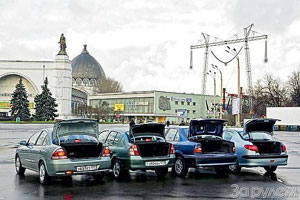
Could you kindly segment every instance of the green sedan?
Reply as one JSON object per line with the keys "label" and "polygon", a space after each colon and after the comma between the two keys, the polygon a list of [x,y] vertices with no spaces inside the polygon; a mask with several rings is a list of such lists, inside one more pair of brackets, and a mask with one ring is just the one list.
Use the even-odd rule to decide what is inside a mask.
{"label": "green sedan", "polygon": [[111,151],[112,163],[112,168],[113,174],[116,179],[121,179],[124,175],[128,174],[129,170],[155,170],[158,177],[164,177],[168,172],[168,167],[173,167],[175,158],[174,149],[173,145],[167,142],[166,141],[164,135],[164,125],[152,123],[153,124],[140,124],[131,126],[129,131],[122,129],[109,130],[105,130],[101,132],[99,137],[99,141],[108,145]]}
{"label": "green sedan", "polygon": [[39,180],[41,184],[47,184],[52,176],[60,176],[70,180],[72,175],[87,174],[91,174],[96,181],[102,180],[105,171],[109,171],[111,167],[110,151],[108,147],[103,146],[98,140],[99,134],[98,123],[96,120],[86,119],[74,119],[72,120],[66,120],[55,123],[54,128],[41,130],[34,134],[26,141],[21,141],[19,146],[16,151],[15,158],[15,166],[17,174],[23,175],[26,169],[28,169],[39,173]]}

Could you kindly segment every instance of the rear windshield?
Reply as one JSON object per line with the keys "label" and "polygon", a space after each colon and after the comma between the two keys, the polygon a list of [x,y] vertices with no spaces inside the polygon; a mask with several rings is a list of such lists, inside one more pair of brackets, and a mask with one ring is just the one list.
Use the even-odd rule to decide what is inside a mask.
{"label": "rear windshield", "polygon": [[[132,136],[130,139],[131,142],[135,142],[133,141],[135,140],[136,143],[141,142],[164,142],[166,141],[165,138],[160,136],[154,135],[152,133],[148,133],[150,134],[148,135],[135,136],[134,138]],[[127,136],[129,136],[129,132],[126,132]]]}
{"label": "rear windshield", "polygon": [[63,144],[72,143],[98,143],[98,141],[94,136],[84,135],[66,135],[68,136],[63,136],[59,137],[59,139],[58,141],[58,138],[56,138],[53,140],[53,144],[59,144],[59,141],[60,140],[61,145],[63,142]]}
{"label": "rear windshield", "polygon": [[251,132],[248,134],[243,132],[244,131],[240,131],[238,132],[242,138],[243,139],[245,140],[249,140],[249,136],[250,134],[250,140],[272,140],[272,138],[268,133],[260,132]]}

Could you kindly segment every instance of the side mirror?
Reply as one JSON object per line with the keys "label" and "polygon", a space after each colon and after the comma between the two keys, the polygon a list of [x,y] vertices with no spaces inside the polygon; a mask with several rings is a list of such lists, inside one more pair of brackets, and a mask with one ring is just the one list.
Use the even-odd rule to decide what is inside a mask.
{"label": "side mirror", "polygon": [[27,142],[24,140],[22,141],[20,141],[19,144],[22,145],[26,145]]}

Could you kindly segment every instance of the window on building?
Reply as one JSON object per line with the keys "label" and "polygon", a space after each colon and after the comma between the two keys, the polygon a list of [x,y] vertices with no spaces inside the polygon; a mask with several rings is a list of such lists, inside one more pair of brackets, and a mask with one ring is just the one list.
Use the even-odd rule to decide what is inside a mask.
{"label": "window on building", "polygon": [[197,113],[196,112],[196,110],[193,110],[193,114]]}
{"label": "window on building", "polygon": [[188,107],[190,104],[190,102],[187,102]]}
{"label": "window on building", "polygon": [[175,113],[177,113],[177,109],[175,109]]}
{"label": "window on building", "polygon": [[178,101],[175,101],[175,105],[178,105]]}
{"label": "window on building", "polygon": [[193,102],[193,106],[196,106],[196,102]]}
{"label": "window on building", "polygon": [[184,105],[184,102],[182,100],[181,105]]}
{"label": "window on building", "polygon": [[187,110],[188,115],[190,112],[190,110]]}

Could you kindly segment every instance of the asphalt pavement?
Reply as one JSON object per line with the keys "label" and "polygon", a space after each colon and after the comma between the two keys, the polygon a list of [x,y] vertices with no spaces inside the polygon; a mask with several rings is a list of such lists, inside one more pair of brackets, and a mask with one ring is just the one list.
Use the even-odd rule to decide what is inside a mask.
{"label": "asphalt pavement", "polygon": [[[130,172],[130,178],[120,181],[114,180],[111,174],[107,174],[101,183],[95,183],[90,176],[74,176],[72,182],[65,183],[59,179],[55,179],[48,185],[44,186],[39,184],[38,179],[38,174],[27,170],[24,177],[16,174],[14,166],[14,157],[16,148],[20,140],[26,140],[34,133],[40,129],[52,127],[54,125],[30,124],[0,124],[0,200],[13,199],[31,200],[38,199],[65,199],[69,200],[74,199],[159,199],[226,199],[272,198],[283,199],[300,199],[300,132],[276,132],[275,137],[284,142],[288,150],[289,158],[287,166],[279,167],[274,174],[266,174],[264,168],[243,168],[241,173],[237,175],[230,174],[226,177],[217,177],[212,169],[190,169],[188,176],[184,178],[174,177],[169,173],[163,180],[159,180],[156,176],[154,171],[141,172],[143,171]],[[101,125],[99,129],[105,129],[112,125]],[[113,125],[116,126],[128,126],[126,125]]]}

